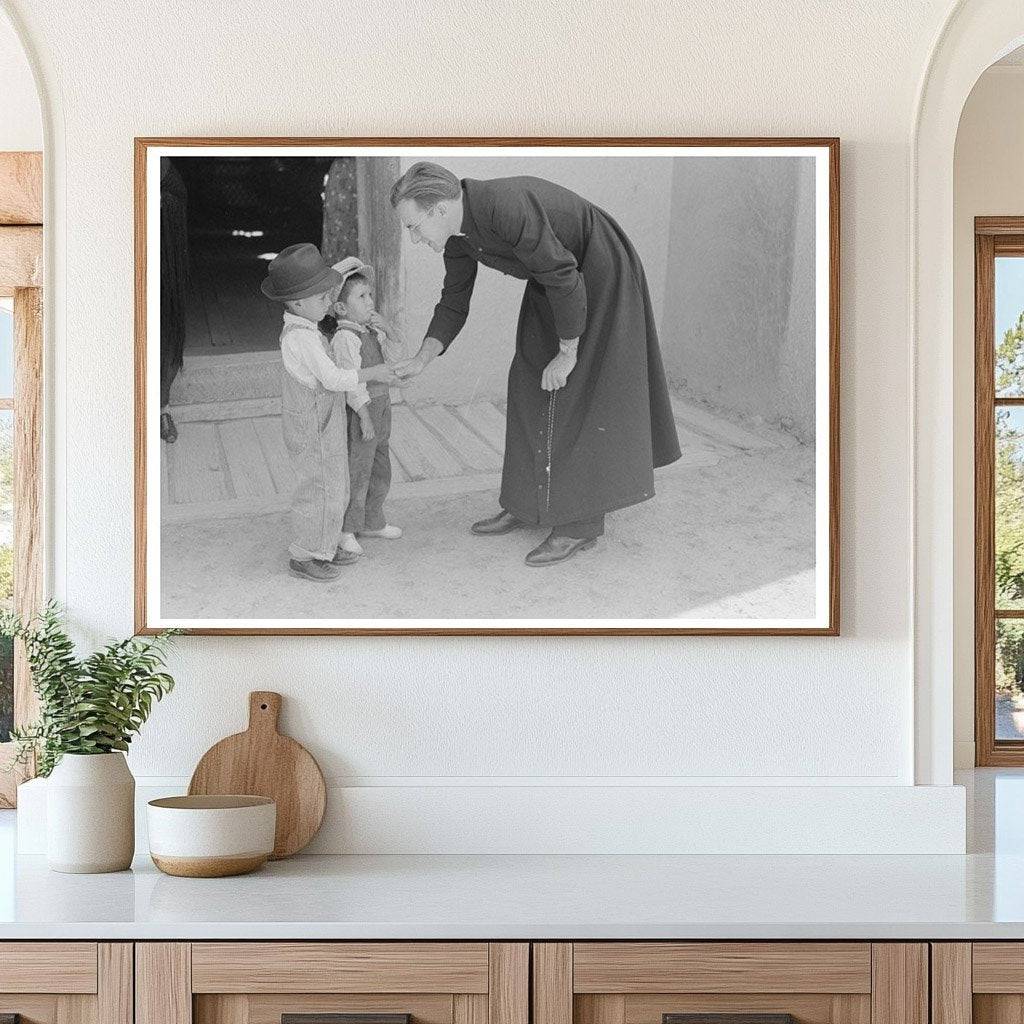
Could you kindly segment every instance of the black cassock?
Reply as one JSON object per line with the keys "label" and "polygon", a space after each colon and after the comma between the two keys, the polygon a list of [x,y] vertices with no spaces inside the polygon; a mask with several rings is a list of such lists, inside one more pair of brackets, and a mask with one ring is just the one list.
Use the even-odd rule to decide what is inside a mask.
{"label": "black cassock", "polygon": [[[478,263],[527,281],[519,317],[515,354],[509,372],[505,451],[500,506],[525,522],[551,526],[583,521],[648,499],[654,495],[653,469],[676,461],[680,453],[643,265],[627,236],[611,216],[572,191],[543,179],[525,176],[484,180],[463,179],[464,216],[460,233],[446,243],[444,288],[427,333],[448,347],[466,322]],[[549,393],[540,388],[543,369],[559,351],[559,340],[579,337],[577,365],[551,405]]]}

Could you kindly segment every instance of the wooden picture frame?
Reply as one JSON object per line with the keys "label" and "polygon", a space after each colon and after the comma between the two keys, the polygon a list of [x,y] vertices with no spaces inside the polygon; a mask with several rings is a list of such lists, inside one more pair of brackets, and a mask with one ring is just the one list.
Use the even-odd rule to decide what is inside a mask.
{"label": "wooden picture frame", "polygon": [[[839,140],[835,138],[417,138],[143,138],[135,139],[135,522],[135,620],[138,633],[152,633],[170,625],[206,635],[489,636],[508,635],[564,636],[679,635],[836,636],[839,632],[840,595],[839,476],[839,400],[840,268]],[[147,457],[155,451],[155,422],[151,416],[154,349],[148,340],[154,318],[152,299],[153,210],[153,161],[165,156],[201,157],[205,153],[266,150],[282,154],[335,153],[404,157],[432,152],[441,163],[448,152],[480,151],[480,157],[512,149],[541,157],[548,151],[609,151],[607,155],[663,154],[671,150],[680,156],[712,154],[769,156],[790,151],[815,157],[815,225],[827,220],[815,252],[818,295],[815,368],[816,466],[827,468],[815,483],[815,600],[813,617],[791,621],[755,620],[749,626],[738,620],[673,624],[667,620],[585,620],[451,619],[420,621],[408,626],[402,621],[373,619],[306,623],[301,619],[254,621],[165,616],[160,610],[152,550],[161,524],[153,522],[156,488]],[[392,211],[379,181],[371,204],[359,207],[362,232],[372,223],[377,246],[401,245],[401,225],[384,230]],[[374,262],[386,264],[378,274],[379,308],[394,300],[401,286],[400,274],[391,262],[371,253]],[[357,173],[368,176],[365,163]]]}

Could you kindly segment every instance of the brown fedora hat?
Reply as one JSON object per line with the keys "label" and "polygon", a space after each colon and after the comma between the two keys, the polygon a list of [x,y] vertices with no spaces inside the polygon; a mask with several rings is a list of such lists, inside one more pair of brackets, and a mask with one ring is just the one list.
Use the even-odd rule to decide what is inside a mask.
{"label": "brown fedora hat", "polygon": [[262,293],[274,301],[295,300],[323,293],[341,283],[342,277],[338,272],[327,265],[317,247],[311,243],[299,243],[283,249],[269,264],[267,276],[261,284]]}

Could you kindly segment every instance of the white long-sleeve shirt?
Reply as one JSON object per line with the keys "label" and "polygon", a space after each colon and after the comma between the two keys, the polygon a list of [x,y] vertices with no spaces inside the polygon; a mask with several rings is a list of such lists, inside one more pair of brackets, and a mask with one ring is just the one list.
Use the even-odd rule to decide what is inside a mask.
{"label": "white long-sleeve shirt", "polygon": [[335,392],[354,391],[361,386],[358,376],[359,363],[353,368],[342,368],[335,364],[324,347],[324,340],[316,324],[304,318],[286,311],[283,315],[283,325],[280,339],[282,358],[285,369],[296,381],[313,390],[318,382],[326,389]]}

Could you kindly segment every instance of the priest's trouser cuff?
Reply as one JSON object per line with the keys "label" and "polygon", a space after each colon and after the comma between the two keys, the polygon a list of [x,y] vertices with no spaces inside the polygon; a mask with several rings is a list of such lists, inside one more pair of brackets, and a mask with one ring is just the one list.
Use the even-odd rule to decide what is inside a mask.
{"label": "priest's trouser cuff", "polygon": [[585,540],[594,539],[603,535],[606,517],[602,514],[596,518],[558,525],[553,528],[551,536]]}

